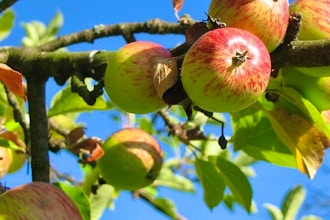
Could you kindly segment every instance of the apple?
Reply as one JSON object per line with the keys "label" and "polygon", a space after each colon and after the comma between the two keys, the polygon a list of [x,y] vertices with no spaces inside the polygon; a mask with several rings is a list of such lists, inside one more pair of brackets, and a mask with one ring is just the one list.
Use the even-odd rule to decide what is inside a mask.
{"label": "apple", "polygon": [[7,174],[11,164],[12,160],[10,153],[8,148],[2,147],[0,147],[0,178]]}
{"label": "apple", "polygon": [[0,219],[25,219],[42,220],[46,219],[67,220],[67,219],[74,220],[81,220],[82,218],[80,213],[78,209],[72,200],[62,191],[59,188],[48,183],[38,182],[32,182],[12,188],[1,194],[0,199]]}
{"label": "apple", "polygon": [[[330,39],[330,0],[297,0],[291,4],[289,8],[291,13],[297,12],[301,13],[303,18],[298,37],[299,40],[315,40]],[[330,76],[330,67],[329,66],[325,67],[321,67],[299,68],[299,72],[300,71],[305,74],[317,77]]]}
{"label": "apple", "polygon": [[24,152],[19,150],[9,149],[10,155],[11,153],[12,162],[8,171],[8,173],[13,173],[17,171],[22,168],[24,164],[28,158],[28,155]]}
{"label": "apple", "polygon": [[260,39],[248,31],[236,28],[220,28],[208,32],[201,36],[189,49],[183,61],[181,73],[181,78],[183,87],[187,94],[194,104],[205,110],[212,112],[235,112],[247,107],[255,102],[264,92],[270,80],[271,68],[271,62],[269,53],[266,47]]}
{"label": "apple", "polygon": [[166,105],[158,95],[154,87],[153,80],[153,67],[149,62],[151,58],[171,58],[171,53],[162,46],[153,42],[143,41],[136,41],[128,44],[120,48],[111,58],[107,66],[104,79],[106,92],[114,104],[124,111],[132,113],[141,114],[157,111],[166,106]]}
{"label": "apple", "polygon": [[284,38],[288,24],[289,18],[289,5],[288,0],[218,0],[212,0],[208,12],[209,16],[220,19],[227,24],[227,27],[234,27],[244,29],[250,31],[262,40],[270,52],[271,52],[281,43]]}
{"label": "apple", "polygon": [[321,111],[325,110],[330,109],[330,77],[315,77],[304,74],[295,68],[282,68],[282,77],[283,85],[291,87],[297,90],[302,96],[310,101],[317,109]]}
{"label": "apple", "polygon": [[159,174],[161,167],[162,167],[163,155],[162,151],[157,141],[147,132],[138,128],[124,128],[111,135],[103,144],[104,154],[97,162],[97,165],[104,180],[109,184],[118,189],[125,190],[136,190],[149,185],[154,181]]}

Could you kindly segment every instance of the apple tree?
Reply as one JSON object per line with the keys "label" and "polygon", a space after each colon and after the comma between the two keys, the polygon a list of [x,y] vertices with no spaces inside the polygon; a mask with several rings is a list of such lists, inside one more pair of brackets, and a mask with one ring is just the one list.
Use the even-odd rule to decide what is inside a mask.
{"label": "apple tree", "polygon": [[[81,215],[73,215],[73,219],[98,219],[109,204],[114,204],[121,190],[131,191],[134,196],[141,198],[158,210],[173,219],[183,218],[176,210],[174,202],[157,194],[158,190],[163,187],[184,192],[193,192],[195,181],[202,185],[205,204],[211,209],[223,203],[230,209],[237,203],[249,213],[254,211],[253,192],[249,179],[253,172],[253,163],[263,161],[276,165],[294,168],[313,179],[323,161],[326,149],[330,143],[330,67],[330,1],[297,0],[289,5],[288,0],[246,1],[212,0],[204,21],[197,21],[186,15],[178,16],[184,0],[173,0],[174,13],[178,20],[175,24],[157,19],[147,21],[94,26],[94,28],[60,36],[58,32],[62,26],[63,14],[57,13],[48,25],[35,21],[23,24],[26,35],[22,40],[22,47],[0,47],[1,112],[0,155],[0,178],[7,174],[17,172],[26,161],[31,164],[33,182],[47,182],[21,186],[20,190],[41,190],[33,196],[43,195],[45,188],[56,195],[58,189],[47,189],[53,184],[67,193],[57,198],[50,197],[43,209],[47,212],[57,209],[48,202],[62,199],[69,203],[74,201]],[[91,111],[112,111],[117,116],[104,123],[116,124],[119,130],[104,139],[99,138],[97,129],[92,136],[86,135],[84,126],[76,121],[78,115]],[[274,219],[294,219],[306,192],[298,185],[287,194],[281,210],[270,203],[265,206]],[[83,180],[78,182],[60,173],[49,163],[49,152],[57,153],[61,151],[68,152],[76,157],[76,165],[82,170]],[[127,43],[115,51],[96,50],[90,51],[70,52],[66,47],[84,42],[90,42],[122,35]],[[5,0],[0,2],[0,39],[9,36],[15,13],[9,8],[17,1]],[[154,42],[134,38],[137,33],[158,34],[180,34],[185,38],[178,46],[174,41],[171,48],[166,48]],[[10,189],[1,184],[0,209],[13,202],[18,194],[26,199],[16,188]],[[46,82],[51,78],[61,87],[46,109]],[[21,216],[36,218],[42,210],[37,213],[22,211]],[[225,128],[231,129],[232,133],[226,133]],[[164,144],[169,152],[162,150]]]}

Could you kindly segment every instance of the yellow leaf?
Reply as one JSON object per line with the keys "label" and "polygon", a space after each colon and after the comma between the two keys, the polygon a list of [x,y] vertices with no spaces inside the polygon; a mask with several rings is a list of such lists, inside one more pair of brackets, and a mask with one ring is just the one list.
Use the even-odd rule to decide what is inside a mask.
{"label": "yellow leaf", "polygon": [[0,81],[7,87],[9,91],[18,96],[23,98],[26,102],[27,98],[26,93],[25,93],[22,82],[23,82],[23,76],[19,72],[12,69],[8,66],[6,64],[0,63]]}
{"label": "yellow leaf", "polygon": [[311,124],[298,114],[291,114],[284,109],[279,109],[270,112],[269,118],[275,131],[280,139],[292,152],[295,155],[298,168],[300,171],[308,175],[310,179],[313,179],[323,160],[325,147],[324,146],[320,132]]}

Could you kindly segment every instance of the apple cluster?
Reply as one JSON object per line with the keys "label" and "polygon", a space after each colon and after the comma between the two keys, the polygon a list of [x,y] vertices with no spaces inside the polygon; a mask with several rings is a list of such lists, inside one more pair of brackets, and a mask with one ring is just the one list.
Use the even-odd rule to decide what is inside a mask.
{"label": "apple cluster", "polygon": [[168,105],[188,103],[196,105],[200,108],[210,112],[231,112],[238,111],[251,105],[263,94],[269,82],[271,70],[271,62],[269,53],[275,49],[283,40],[288,25],[289,15],[289,4],[287,0],[256,0],[252,1],[242,0],[235,1],[225,0],[212,0],[208,12],[208,18],[220,18],[227,25],[221,25],[217,28],[210,27],[200,36],[196,36],[189,49],[185,55],[180,57],[172,57],[171,53],[162,46],[152,42],[140,41],[129,43],[118,50],[111,59],[108,64],[105,75],[105,90],[114,104],[124,111],[137,114],[154,112]]}

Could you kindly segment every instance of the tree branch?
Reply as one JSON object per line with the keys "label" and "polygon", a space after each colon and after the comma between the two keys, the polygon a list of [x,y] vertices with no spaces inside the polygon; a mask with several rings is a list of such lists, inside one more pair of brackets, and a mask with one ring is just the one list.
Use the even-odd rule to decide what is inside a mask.
{"label": "tree branch", "polygon": [[123,36],[127,42],[135,41],[134,40],[133,34],[139,33],[160,34],[184,34],[188,27],[192,25],[192,23],[187,23],[183,24],[177,23],[166,22],[159,19],[153,19],[145,22],[135,23],[121,23],[107,26],[101,25],[96,26],[92,29],[79,32],[63,36],[56,39],[47,43],[37,47],[38,51],[53,51],[60,48],[79,43],[84,42],[88,42],[92,43],[96,39],[109,36]]}
{"label": "tree branch", "polygon": [[2,12],[13,5],[13,4],[17,2],[19,0],[2,0],[0,3],[0,13]]}

